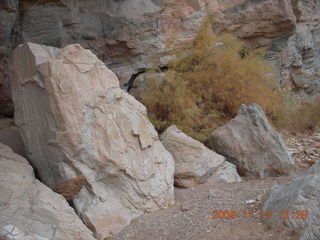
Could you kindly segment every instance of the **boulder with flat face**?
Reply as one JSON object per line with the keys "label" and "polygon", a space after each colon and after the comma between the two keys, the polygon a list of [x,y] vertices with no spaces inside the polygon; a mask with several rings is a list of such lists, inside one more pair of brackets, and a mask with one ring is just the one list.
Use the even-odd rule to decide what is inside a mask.
{"label": "boulder with flat face", "polygon": [[215,130],[212,134],[212,138],[213,148],[220,154],[226,157],[228,161],[236,165],[239,172],[243,175],[248,177],[261,178],[271,176],[287,175],[293,172],[294,163],[280,134],[271,127],[261,107],[256,104],[250,104],[248,105],[241,105],[241,106],[236,117],[224,125]]}
{"label": "boulder with flat face", "polygon": [[212,151],[203,145],[203,144],[188,136],[181,131],[175,126],[170,126],[160,137],[162,143],[171,154],[175,161],[175,180],[174,182],[177,187],[192,187],[210,180],[220,182],[238,182],[242,180],[237,173],[234,165],[225,161],[224,157]]}
{"label": "boulder with flat face", "polygon": [[14,239],[19,240],[44,240],[48,239],[57,240],[67,239],[88,240],[94,240],[92,232],[87,228],[62,196],[54,192],[49,188],[35,178],[32,168],[26,159],[16,154],[8,147],[0,143],[0,229],[0,239],[10,240]]}
{"label": "boulder with flat face", "polygon": [[27,43],[15,49],[12,59],[12,80],[13,98],[15,106],[15,122],[20,128],[30,161],[37,170],[42,181],[49,186],[53,187],[77,176],[84,175],[87,181],[85,185],[73,200],[76,210],[87,225],[94,231],[97,238],[102,239],[120,231],[122,227],[130,223],[131,219],[148,211],[157,210],[174,199],[173,190],[173,182],[174,162],[171,156],[162,145],[154,128],[148,119],[145,107],[129,95],[120,89],[118,79],[91,51],[83,49],[80,45],[70,45],[64,48],[60,49]]}

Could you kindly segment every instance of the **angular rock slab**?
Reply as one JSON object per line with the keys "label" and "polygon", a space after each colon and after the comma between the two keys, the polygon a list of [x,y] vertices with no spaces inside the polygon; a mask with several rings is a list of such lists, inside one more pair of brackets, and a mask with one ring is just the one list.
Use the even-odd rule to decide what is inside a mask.
{"label": "angular rock slab", "polygon": [[65,239],[92,240],[94,239],[92,232],[87,228],[62,196],[54,192],[49,188],[35,178],[32,168],[26,160],[13,152],[10,148],[0,143],[0,229],[0,239],[31,240],[61,240]]}
{"label": "angular rock slab", "polygon": [[242,180],[236,171],[235,166],[225,161],[224,157],[215,153],[203,145],[203,144],[188,136],[181,131],[175,126],[171,126],[160,136],[161,142],[174,158],[175,162],[175,172],[174,174],[175,178],[174,182],[177,187],[191,187],[205,182],[209,180],[221,182],[238,182]]}
{"label": "angular rock slab", "polygon": [[271,127],[261,107],[256,104],[250,104],[248,105],[241,105],[241,106],[236,117],[224,125],[215,130],[212,134],[212,138],[213,148],[220,154],[226,157],[228,161],[236,165],[239,172],[243,175],[249,177],[262,178],[272,176],[286,175],[293,172],[294,163],[280,134]]}
{"label": "angular rock slab", "polygon": [[[275,216],[269,221],[277,226],[280,222],[289,227],[303,232],[300,240],[316,240],[320,239],[320,187],[320,162],[317,162],[309,169],[288,183],[284,185],[279,186],[273,191],[268,199],[265,203],[264,208],[265,211],[271,211]],[[279,213],[281,211],[288,214],[289,219],[280,218]],[[307,216],[303,214],[306,210]]]}
{"label": "angular rock slab", "polygon": [[96,238],[102,239],[118,232],[134,218],[146,212],[158,209],[174,199],[173,190],[173,182],[174,162],[171,156],[162,145],[154,128],[148,119],[145,107],[129,95],[120,89],[118,79],[94,54],[78,45],[70,45],[60,49],[27,43],[18,47],[13,53],[12,62],[12,80],[13,98],[15,106],[15,122],[20,128],[31,162],[36,168],[42,181],[51,187],[83,174],[87,180],[86,185],[73,200],[76,209],[83,220],[95,234]]}

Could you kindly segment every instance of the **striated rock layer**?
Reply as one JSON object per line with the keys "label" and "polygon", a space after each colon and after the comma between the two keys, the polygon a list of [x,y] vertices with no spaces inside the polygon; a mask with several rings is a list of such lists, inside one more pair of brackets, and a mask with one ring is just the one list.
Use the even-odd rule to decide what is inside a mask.
{"label": "striated rock layer", "polygon": [[27,43],[18,47],[13,53],[12,64],[14,68],[12,72],[13,98],[15,106],[15,122],[21,129],[21,133],[27,149],[27,154],[43,182],[51,187],[64,182],[79,175],[84,175],[87,181],[84,187],[73,200],[76,210],[90,229],[95,232],[97,238],[102,239],[117,232],[125,225],[129,224],[131,219],[142,214],[147,211],[152,211],[160,208],[173,200],[173,182],[174,162],[171,156],[163,147],[153,126],[148,120],[145,107],[121,89],[116,75],[107,68],[94,54],[78,45],[70,45],[62,49],[43,46]]}
{"label": "striated rock layer", "polygon": [[277,187],[272,193],[265,203],[264,208],[264,212],[271,211],[275,216],[268,221],[277,226],[282,223],[289,227],[302,232],[301,240],[316,240],[320,239],[320,215],[319,211],[320,205],[320,191],[319,187],[320,179],[320,162],[317,162],[309,169],[288,183]]}
{"label": "striated rock layer", "polygon": [[63,240],[67,239],[82,240],[94,240],[93,234],[90,231],[77,216],[74,211],[68,204],[64,197],[54,192],[35,178],[33,171],[27,160],[12,152],[10,148],[0,143],[0,212],[0,239],[9,240]]}
{"label": "striated rock layer", "polygon": [[282,86],[288,87],[294,90],[304,97],[307,96],[320,94],[320,55],[318,49],[320,45],[320,2],[316,0],[249,0],[206,0],[208,7],[208,11],[216,16],[215,20],[214,29],[221,32],[227,31],[232,33],[244,40],[248,43],[249,47],[266,47],[267,51],[266,56],[267,60],[271,62],[274,67],[278,79]]}
{"label": "striated rock layer", "polygon": [[157,66],[167,60],[159,58],[158,54],[166,49],[166,41],[175,37],[178,43],[183,42],[192,38],[202,19],[206,14],[204,2],[197,0],[126,0],[122,1],[114,0],[84,0],[80,1],[58,0],[35,1],[23,0],[4,0],[0,4],[0,91],[7,94],[0,97],[0,114],[9,114],[12,110],[8,88],[9,80],[7,74],[7,58],[15,47],[24,42],[31,42],[56,47],[63,47],[72,43],[78,43],[94,52],[110,69],[116,73],[122,83],[127,82],[132,74],[143,68]]}

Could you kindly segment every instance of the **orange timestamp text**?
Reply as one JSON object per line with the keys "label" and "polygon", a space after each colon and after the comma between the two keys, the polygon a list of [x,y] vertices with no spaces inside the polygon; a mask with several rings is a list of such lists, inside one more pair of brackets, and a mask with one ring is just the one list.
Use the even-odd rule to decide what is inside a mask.
{"label": "orange timestamp text", "polygon": [[213,210],[210,217],[212,219],[238,219],[242,218],[247,219],[257,218],[264,219],[268,220],[273,218],[288,219],[304,219],[308,218],[308,211],[301,210],[291,211],[284,210],[282,211],[267,211],[261,210],[263,211],[244,210],[240,211],[230,210]]}

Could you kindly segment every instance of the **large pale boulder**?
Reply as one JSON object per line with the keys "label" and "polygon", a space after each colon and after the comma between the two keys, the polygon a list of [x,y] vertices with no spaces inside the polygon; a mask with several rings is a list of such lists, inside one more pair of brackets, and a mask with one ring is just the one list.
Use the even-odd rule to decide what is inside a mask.
{"label": "large pale boulder", "polygon": [[43,182],[51,187],[83,174],[88,182],[73,200],[76,210],[90,229],[94,232],[96,237],[101,239],[120,231],[123,226],[129,224],[131,219],[148,211],[152,211],[160,208],[173,200],[173,182],[174,162],[171,156],[162,145],[154,128],[148,119],[145,107],[129,95],[120,89],[117,77],[94,54],[78,45],[70,45],[60,50],[60,49],[27,43],[18,47],[13,53],[12,62],[12,80],[13,98],[15,106],[15,122],[21,129],[21,133],[26,146],[28,155]]}
{"label": "large pale boulder", "polygon": [[270,211],[275,216],[268,220],[273,224],[271,225],[282,223],[289,227],[302,232],[301,240],[316,240],[320,239],[320,191],[319,187],[320,181],[320,162],[317,162],[309,169],[288,183],[277,187],[271,194],[265,203],[264,208],[264,212]]}
{"label": "large pale boulder", "polygon": [[212,151],[198,141],[186,135],[175,126],[171,126],[160,136],[161,142],[174,158],[175,162],[175,171],[174,175],[175,179],[174,182],[177,187],[191,187],[205,182],[209,180],[221,182],[238,182],[242,180],[237,173],[235,166],[233,164],[226,162],[224,157]]}
{"label": "large pale boulder", "polygon": [[213,148],[220,154],[226,157],[228,161],[236,165],[240,174],[250,177],[257,177],[261,178],[269,176],[277,176],[290,173],[293,171],[294,163],[280,134],[271,127],[261,107],[256,104],[250,104],[248,105],[241,105],[237,116],[226,124],[218,128],[212,134],[212,138]]}
{"label": "large pale boulder", "polygon": [[73,210],[68,204],[64,197],[54,192],[49,188],[35,178],[32,168],[26,159],[12,152],[10,148],[0,143],[0,229],[0,239],[9,240],[63,240],[67,239],[82,240],[93,240],[94,238],[92,233],[83,223]]}

